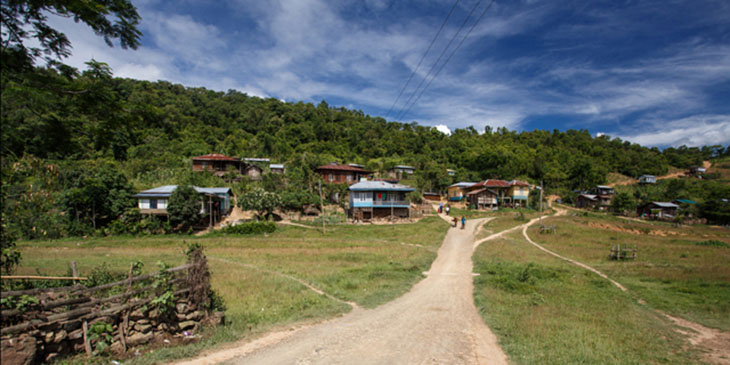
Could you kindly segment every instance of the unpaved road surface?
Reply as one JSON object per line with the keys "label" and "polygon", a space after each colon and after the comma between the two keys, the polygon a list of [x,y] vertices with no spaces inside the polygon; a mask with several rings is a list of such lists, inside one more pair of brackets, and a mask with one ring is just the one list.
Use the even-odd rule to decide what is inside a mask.
{"label": "unpaved road surface", "polygon": [[427,276],[402,297],[372,310],[356,309],[344,316],[321,324],[285,332],[272,333],[269,339],[265,337],[238,349],[232,349],[192,361],[194,363],[210,363],[223,361],[238,364],[507,364],[507,358],[498,344],[495,336],[484,323],[473,303],[472,247],[476,230],[484,220],[470,220],[465,229],[455,228],[450,229]]}

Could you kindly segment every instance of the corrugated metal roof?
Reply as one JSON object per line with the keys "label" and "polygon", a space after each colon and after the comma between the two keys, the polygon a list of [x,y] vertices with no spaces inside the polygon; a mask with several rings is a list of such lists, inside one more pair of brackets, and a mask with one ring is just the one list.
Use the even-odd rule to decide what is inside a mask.
{"label": "corrugated metal roof", "polygon": [[[177,189],[178,185],[167,185],[145,190],[138,193],[133,197],[162,197],[169,196]],[[231,189],[226,187],[213,187],[209,188],[205,187],[204,188],[193,186],[193,187],[198,193],[207,194],[230,194]]]}
{"label": "corrugated metal roof", "polygon": [[396,168],[407,169],[411,169],[415,170],[415,167],[410,166],[406,165],[397,165],[393,167]]}
{"label": "corrugated metal roof", "polygon": [[355,191],[415,191],[416,189],[400,184],[396,184],[390,183],[383,181],[362,181],[364,182],[359,182],[350,186],[348,190]]}
{"label": "corrugated metal roof", "polygon": [[687,204],[697,204],[697,202],[692,200],[686,199],[675,199],[676,202]]}
{"label": "corrugated metal roof", "polygon": [[372,171],[365,170],[360,168],[347,165],[335,164],[331,164],[329,165],[325,165],[317,167],[316,170],[326,170],[345,171],[349,171],[366,173],[370,173]]}
{"label": "corrugated metal roof", "polygon": [[667,202],[651,202],[653,203],[650,203],[663,208],[679,208],[679,206],[673,203]]}
{"label": "corrugated metal roof", "polygon": [[582,196],[590,200],[596,200],[596,195],[588,194],[583,194],[579,195]]}
{"label": "corrugated metal roof", "polygon": [[284,164],[270,164],[269,167],[271,169],[284,169]]}
{"label": "corrugated metal roof", "polygon": [[471,182],[457,182],[457,183],[450,185],[449,188],[454,187],[467,188],[472,186],[476,184],[477,183]]}

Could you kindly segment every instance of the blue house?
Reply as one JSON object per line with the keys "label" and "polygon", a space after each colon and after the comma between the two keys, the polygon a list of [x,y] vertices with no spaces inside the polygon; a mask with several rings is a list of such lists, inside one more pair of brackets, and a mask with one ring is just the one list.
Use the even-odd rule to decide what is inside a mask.
{"label": "blue house", "polygon": [[369,220],[375,218],[382,218],[392,216],[406,218],[410,216],[410,203],[407,198],[407,194],[415,189],[404,185],[391,183],[384,181],[363,181],[352,185],[348,188],[349,192],[349,215],[356,220]]}

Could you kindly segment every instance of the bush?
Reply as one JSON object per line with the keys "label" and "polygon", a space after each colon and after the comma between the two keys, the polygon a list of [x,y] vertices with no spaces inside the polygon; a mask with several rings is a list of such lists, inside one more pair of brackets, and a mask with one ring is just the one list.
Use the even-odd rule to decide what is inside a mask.
{"label": "bush", "polygon": [[189,230],[190,228],[201,220],[200,207],[200,194],[191,186],[180,186],[171,194],[167,208],[171,226],[180,231],[184,232]]}
{"label": "bush", "polygon": [[276,224],[272,222],[248,222],[243,224],[233,225],[229,225],[221,229],[219,232],[226,234],[235,234],[248,235],[252,234],[273,233],[276,229]]}
{"label": "bush", "polygon": [[722,241],[716,240],[708,240],[706,241],[696,242],[695,245],[704,246],[708,246],[721,247],[730,248],[730,244],[727,243]]}

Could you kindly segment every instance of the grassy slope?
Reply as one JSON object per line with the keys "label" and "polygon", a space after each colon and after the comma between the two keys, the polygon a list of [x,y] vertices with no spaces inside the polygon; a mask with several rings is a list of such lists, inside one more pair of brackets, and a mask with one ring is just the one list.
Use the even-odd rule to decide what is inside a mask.
{"label": "grassy slope", "polygon": [[[515,363],[650,363],[662,362],[683,363],[698,361],[697,354],[679,351],[684,343],[668,323],[655,315],[649,308],[637,304],[636,297],[644,298],[651,308],[658,308],[708,326],[729,329],[730,279],[726,263],[730,261],[730,248],[695,246],[696,240],[721,239],[727,241],[727,231],[710,227],[683,228],[685,236],[659,236],[644,234],[645,231],[669,231],[670,225],[630,223],[616,218],[593,215],[550,218],[545,223],[558,225],[558,235],[541,235],[536,227],[529,228],[528,234],[536,241],[555,251],[594,266],[630,288],[631,293],[623,293],[594,274],[546,254],[526,242],[520,233],[511,234],[503,239],[486,242],[475,253],[475,271],[482,274],[475,279],[475,301],[487,323],[497,334],[504,349]],[[639,258],[633,262],[614,262],[606,259],[610,245],[618,242],[636,242],[639,246]],[[597,222],[606,226],[626,224],[638,229],[641,234],[622,234],[612,230],[596,227]]]}
{"label": "grassy slope", "polygon": [[209,259],[213,289],[221,295],[227,304],[227,317],[231,325],[211,331],[205,340],[191,346],[160,349],[135,361],[143,363],[162,361],[193,355],[203,349],[219,343],[232,341],[267,330],[274,326],[305,320],[319,320],[349,311],[349,306],[317,294],[295,281],[269,272],[274,271],[304,280],[340,299],[352,301],[366,307],[373,307],[400,296],[422,277],[422,272],[428,269],[449,226],[438,217],[429,217],[417,223],[406,225],[329,226],[325,236],[316,230],[293,227],[281,227],[273,234],[266,236],[236,237],[201,237],[179,236],[77,239],[55,241],[35,241],[18,243],[24,258],[17,274],[32,274],[39,267],[44,274],[65,274],[70,261],[77,261],[81,274],[86,274],[95,266],[105,262],[112,270],[124,272],[134,260],[143,260],[147,272],[155,270],[155,261],[162,260],[172,265],[181,264],[184,259],[182,251],[186,244],[194,242],[202,244]]}

